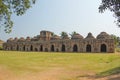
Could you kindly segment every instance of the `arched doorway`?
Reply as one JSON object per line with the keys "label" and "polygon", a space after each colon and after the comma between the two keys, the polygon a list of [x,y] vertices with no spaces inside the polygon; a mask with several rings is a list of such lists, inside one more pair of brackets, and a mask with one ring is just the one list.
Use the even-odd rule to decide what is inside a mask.
{"label": "arched doorway", "polygon": [[30,49],[30,51],[33,51],[33,46],[31,44]]}
{"label": "arched doorway", "polygon": [[23,47],[23,51],[25,51],[25,44]]}
{"label": "arched doorway", "polygon": [[61,51],[64,52],[65,52],[65,45],[63,43]]}
{"label": "arched doorway", "polygon": [[37,47],[36,49],[35,47],[35,51],[38,51]]}
{"label": "arched doorway", "polygon": [[17,44],[17,49],[15,50],[19,51],[19,46]]}
{"label": "arched doorway", "polygon": [[40,51],[43,51],[43,46],[41,44],[40,49]]}
{"label": "arched doorway", "polygon": [[48,48],[45,48],[45,51],[48,52]]}
{"label": "arched doorway", "polygon": [[105,44],[101,44],[101,52],[107,52],[107,49]]}
{"label": "arched doorway", "polygon": [[91,52],[91,45],[88,44],[86,47],[86,52]]}
{"label": "arched doorway", "polygon": [[78,52],[78,48],[77,45],[74,45],[73,48],[73,52]]}
{"label": "arched doorway", "polygon": [[51,51],[54,52],[54,45],[51,45]]}

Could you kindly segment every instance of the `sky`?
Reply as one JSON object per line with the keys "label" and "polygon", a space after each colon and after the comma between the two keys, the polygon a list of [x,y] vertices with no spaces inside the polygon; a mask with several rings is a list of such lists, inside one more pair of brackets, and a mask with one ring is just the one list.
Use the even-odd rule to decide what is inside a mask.
{"label": "sky", "polygon": [[40,31],[45,30],[51,31],[58,35],[63,31],[67,32],[69,34],[75,31],[82,35],[84,36],[82,37],[86,37],[89,32],[91,32],[95,38],[99,33],[104,31],[108,33],[109,34],[113,34],[119,36],[120,36],[120,28],[117,27],[115,23],[114,24],[115,18],[113,17],[113,13],[109,11],[105,11],[105,12],[101,14],[98,9],[99,6],[101,2],[101,0],[37,0],[35,5],[33,5],[31,9],[30,9],[22,16],[17,16],[13,14],[12,17],[13,22],[14,20],[14,25],[10,34],[8,34],[4,32],[4,27],[0,28],[0,39],[4,40],[5,41],[10,38],[12,37],[13,38],[18,37],[18,38],[22,37],[26,38],[28,36],[33,37],[40,34]]}

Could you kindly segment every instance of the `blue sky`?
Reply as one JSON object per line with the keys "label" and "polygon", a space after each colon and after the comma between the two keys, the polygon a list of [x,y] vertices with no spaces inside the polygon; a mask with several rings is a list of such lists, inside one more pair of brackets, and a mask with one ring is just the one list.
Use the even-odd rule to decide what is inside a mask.
{"label": "blue sky", "polygon": [[100,32],[104,31],[110,34],[114,34],[118,36],[120,36],[120,30],[116,25],[114,22],[115,18],[113,17],[113,13],[109,12],[111,11],[106,11],[106,12],[102,14],[98,12],[98,8],[101,2],[101,0],[37,0],[36,4],[30,9],[26,12],[26,14],[22,16],[18,16],[12,15],[12,19],[14,22],[13,31],[9,34],[7,34],[5,33],[3,28],[0,29],[0,39],[4,40],[5,41],[9,38],[14,37],[12,38],[16,37],[20,38],[21,37],[26,37],[28,36],[33,37],[37,35],[39,35],[41,30],[48,30],[53,32],[58,35],[63,31],[70,33],[74,31],[75,31],[86,37],[89,32],[94,33],[92,34],[96,37]]}

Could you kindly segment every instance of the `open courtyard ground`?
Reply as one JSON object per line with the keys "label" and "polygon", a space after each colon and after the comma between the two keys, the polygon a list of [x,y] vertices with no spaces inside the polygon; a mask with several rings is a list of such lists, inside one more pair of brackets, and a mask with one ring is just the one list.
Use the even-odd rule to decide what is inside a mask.
{"label": "open courtyard ground", "polygon": [[0,51],[0,80],[120,80],[120,54],[118,53],[79,53],[61,53],[43,52],[25,52],[7,51]]}

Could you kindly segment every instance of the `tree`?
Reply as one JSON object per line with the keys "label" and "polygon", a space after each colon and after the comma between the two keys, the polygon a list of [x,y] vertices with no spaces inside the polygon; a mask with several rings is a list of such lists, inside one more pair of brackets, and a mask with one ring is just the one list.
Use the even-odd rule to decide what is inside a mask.
{"label": "tree", "polygon": [[32,5],[33,4],[37,1],[35,0],[0,0],[0,27],[4,27],[5,28],[5,32],[8,33],[10,33],[12,30],[13,25],[13,21],[11,19],[11,15],[13,14],[17,14],[15,15],[20,16],[24,14]]}
{"label": "tree", "polygon": [[69,35],[72,36],[76,34],[79,34],[75,31],[74,31]]}
{"label": "tree", "polygon": [[67,38],[68,38],[68,36],[67,32],[64,32],[64,31],[60,33],[62,39]]}
{"label": "tree", "polygon": [[117,47],[119,44],[120,38],[115,35],[112,34],[111,36],[113,40],[114,38],[114,43]]}
{"label": "tree", "polygon": [[120,27],[120,0],[102,0],[102,2],[100,6],[99,7],[99,12],[103,13],[104,11],[108,9],[112,12],[114,13],[114,17],[118,20],[116,20],[116,24]]}

